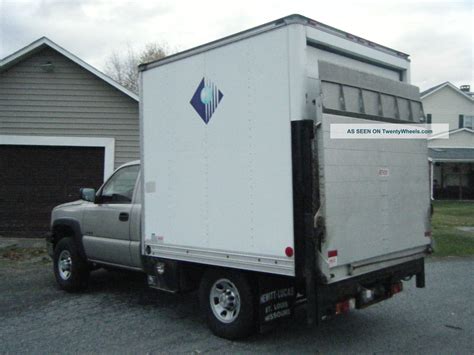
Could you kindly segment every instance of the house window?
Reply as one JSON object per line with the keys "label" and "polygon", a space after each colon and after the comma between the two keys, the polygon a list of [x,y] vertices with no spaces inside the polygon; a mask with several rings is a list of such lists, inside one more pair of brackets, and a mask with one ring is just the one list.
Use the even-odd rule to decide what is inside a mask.
{"label": "house window", "polygon": [[465,128],[474,129],[474,116],[470,115],[465,115],[463,118],[463,128]]}

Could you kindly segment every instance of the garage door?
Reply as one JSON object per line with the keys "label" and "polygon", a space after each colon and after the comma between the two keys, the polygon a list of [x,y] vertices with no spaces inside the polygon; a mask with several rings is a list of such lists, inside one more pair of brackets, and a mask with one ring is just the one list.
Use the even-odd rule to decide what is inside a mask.
{"label": "garage door", "polygon": [[78,192],[80,187],[89,187],[98,188],[103,181],[104,165],[104,148],[88,147],[66,147],[34,146],[0,145],[0,236],[9,237],[19,236],[24,237],[42,237],[49,229],[49,225],[51,209],[56,205],[66,202],[77,200],[79,196]]}

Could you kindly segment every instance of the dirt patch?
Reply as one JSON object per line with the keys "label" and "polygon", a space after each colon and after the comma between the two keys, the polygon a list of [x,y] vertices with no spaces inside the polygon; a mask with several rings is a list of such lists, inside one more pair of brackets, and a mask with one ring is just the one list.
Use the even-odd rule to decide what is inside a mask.
{"label": "dirt patch", "polygon": [[6,247],[0,248],[0,262],[9,264],[12,263],[49,263],[50,259],[47,253],[46,248],[27,248],[19,247],[15,245],[11,245]]}
{"label": "dirt patch", "polygon": [[45,242],[45,240],[41,238],[10,238],[0,237],[0,265],[7,265],[12,267],[26,265],[33,263],[46,263],[51,261],[47,253]]}

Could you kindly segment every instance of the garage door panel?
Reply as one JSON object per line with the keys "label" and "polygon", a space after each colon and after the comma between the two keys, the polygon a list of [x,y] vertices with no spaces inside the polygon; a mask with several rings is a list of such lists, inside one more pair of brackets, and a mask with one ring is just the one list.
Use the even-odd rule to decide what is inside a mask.
{"label": "garage door panel", "polygon": [[[30,188],[26,187],[23,185],[10,185],[8,180],[1,179],[0,176],[0,182],[3,184],[0,187],[0,202],[17,202],[26,201],[30,192]],[[1,212],[4,212],[3,208]]]}
{"label": "garage door panel", "polygon": [[39,203],[46,201],[57,201],[57,196],[64,196],[66,187],[57,185],[63,185],[63,181],[59,180],[56,181],[56,184],[50,184],[52,183],[44,184],[42,180],[38,183],[33,179],[33,186],[30,190],[30,194],[29,197],[35,201]]}
{"label": "garage door panel", "polygon": [[[70,184],[66,187],[70,188],[71,187],[76,188],[75,192],[77,193],[79,188],[84,187],[99,188],[103,180],[99,180],[91,181],[90,182],[89,186],[85,186],[83,182],[88,182],[90,181],[85,181],[83,176],[74,176],[68,175],[71,177],[69,178]],[[92,169],[96,171],[97,168]],[[93,186],[90,185],[93,184]]]}
{"label": "garage door panel", "polygon": [[24,214],[28,207],[26,203],[17,203],[15,207],[16,208],[12,208],[12,204],[10,203],[0,203],[0,209],[2,212],[0,215],[0,223],[5,223],[10,220],[21,220]]}
{"label": "garage door panel", "polygon": [[91,187],[98,188],[103,181],[104,163],[104,148],[86,147],[26,146],[0,145],[0,235],[7,236],[15,236],[36,237],[43,236],[49,229],[50,214],[53,207],[59,204],[79,199],[79,187]]}
{"label": "garage door panel", "polygon": [[71,200],[76,200],[80,199],[80,194],[79,192],[80,188],[86,187],[89,188],[94,188],[97,190],[100,186],[101,185],[93,186],[87,185],[89,186],[79,184],[75,184],[75,185],[68,186],[66,191],[65,192],[66,196]]}
{"label": "garage door panel", "polygon": [[[81,164],[74,167],[69,167],[65,169],[68,176],[71,182],[75,182],[76,185],[80,185],[84,182],[84,177],[83,172],[86,171],[93,171],[102,170],[103,172],[103,165],[91,164]],[[99,187],[102,180],[96,180],[96,185],[98,182],[99,186],[93,186],[95,187]]]}

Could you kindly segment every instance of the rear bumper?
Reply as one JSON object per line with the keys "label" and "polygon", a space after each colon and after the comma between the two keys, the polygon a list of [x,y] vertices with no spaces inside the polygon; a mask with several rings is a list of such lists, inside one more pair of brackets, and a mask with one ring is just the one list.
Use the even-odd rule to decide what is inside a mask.
{"label": "rear bumper", "polygon": [[[319,284],[317,290],[317,306],[319,319],[336,314],[336,304],[350,299],[356,300],[356,308],[364,308],[372,304],[374,304],[386,299],[392,297],[392,285],[396,284],[413,276],[416,278],[416,287],[425,287],[424,257],[420,258],[368,273],[348,279],[330,284]],[[369,302],[362,302],[361,297],[362,291],[368,289],[377,290],[374,299]]]}

